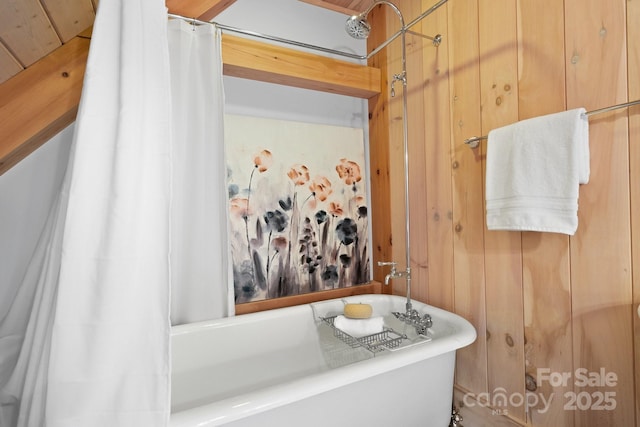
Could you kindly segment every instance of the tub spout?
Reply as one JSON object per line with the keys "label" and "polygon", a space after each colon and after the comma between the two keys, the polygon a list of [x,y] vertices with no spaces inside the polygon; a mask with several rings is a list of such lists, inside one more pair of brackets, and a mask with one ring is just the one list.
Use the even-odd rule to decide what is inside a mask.
{"label": "tub spout", "polygon": [[385,285],[389,285],[389,280],[397,278],[410,278],[410,273],[408,268],[406,271],[398,271],[396,267],[397,263],[395,262],[385,262],[379,261],[377,265],[382,266],[390,265],[391,269],[389,273],[385,276],[384,283]]}
{"label": "tub spout", "polygon": [[385,279],[384,284],[388,286],[390,279],[400,278],[407,277],[407,272],[402,271],[398,271],[394,269],[393,268],[391,272],[385,276]]}
{"label": "tub spout", "polygon": [[411,298],[411,274],[410,267],[407,267],[406,271],[397,271],[396,266],[397,262],[383,262],[379,261],[377,265],[382,266],[391,265],[391,270],[385,277],[384,284],[388,286],[390,279],[398,278],[404,278],[407,284],[406,295],[405,313],[393,312],[395,317],[407,324],[416,327],[416,332],[420,335],[426,335],[427,331],[432,325],[431,315],[427,314],[421,317],[419,313],[412,307]]}
{"label": "tub spout", "polygon": [[391,267],[390,273],[386,275],[384,281],[384,285],[389,285],[389,283],[390,279],[395,278],[398,273],[397,274],[396,267],[397,263],[395,262],[391,262],[379,261],[377,266],[383,266],[390,265]]}
{"label": "tub spout", "polygon": [[408,265],[405,271],[397,271],[396,267],[397,263],[395,262],[385,262],[379,261],[377,265],[382,266],[390,265],[391,269],[389,273],[385,277],[384,282],[385,286],[389,284],[390,279],[399,278],[404,278],[406,281],[406,311],[409,312],[412,310],[411,295],[411,270]]}

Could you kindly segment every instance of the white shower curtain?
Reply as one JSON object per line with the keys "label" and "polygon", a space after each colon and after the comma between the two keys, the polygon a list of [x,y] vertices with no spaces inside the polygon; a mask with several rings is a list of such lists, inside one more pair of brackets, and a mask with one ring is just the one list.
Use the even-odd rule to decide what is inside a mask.
{"label": "white shower curtain", "polygon": [[[96,18],[70,160],[61,193],[51,213],[25,278],[7,317],[0,320],[0,341],[12,344],[0,350],[0,424],[4,425],[62,427],[164,426],[168,424],[170,392],[170,322],[217,317],[232,314],[233,299],[227,275],[225,179],[222,137],[222,97],[219,50],[191,55],[189,63],[182,63],[184,43],[169,39],[191,40],[195,38],[209,39],[209,46],[219,45],[219,34],[171,22],[169,32],[163,0],[111,0],[101,2]],[[206,93],[187,87],[188,97],[181,96],[182,86],[171,79],[173,74],[183,81],[205,81]],[[196,121],[181,122],[194,116]]]}
{"label": "white shower curtain", "polygon": [[222,65],[220,31],[210,25],[194,26],[182,20],[169,21],[169,46],[171,65],[171,81],[173,105],[174,164],[173,171],[172,248],[171,264],[173,285],[171,317],[173,325],[234,315],[234,298],[227,241],[227,208],[226,166],[224,152]]}

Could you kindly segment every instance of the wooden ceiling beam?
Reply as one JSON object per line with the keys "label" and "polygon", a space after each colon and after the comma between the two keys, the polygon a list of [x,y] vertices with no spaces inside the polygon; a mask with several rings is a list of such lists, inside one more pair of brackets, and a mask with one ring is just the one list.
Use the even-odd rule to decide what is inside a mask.
{"label": "wooden ceiling beam", "polygon": [[222,40],[223,71],[224,75],[332,93],[354,97],[368,99],[380,93],[381,83],[379,69],[317,55],[292,49],[225,34]]}
{"label": "wooden ceiling beam", "polygon": [[[0,85],[0,176],[6,171],[75,120],[81,93],[90,40],[82,36],[77,36],[50,54]],[[368,99],[380,93],[381,83],[379,69],[233,36],[223,35],[223,70],[226,75]],[[171,12],[184,16],[189,15],[183,10],[175,10]],[[212,13],[210,8],[202,13]],[[217,1],[220,5],[226,1]]]}
{"label": "wooden ceiling beam", "polygon": [[90,40],[85,38],[76,37],[31,66],[0,85],[0,174],[2,174],[75,120],[81,92]]}
{"label": "wooden ceiling beam", "polygon": [[166,5],[170,13],[172,13],[190,18],[194,18],[205,21],[210,21],[216,16],[235,2],[237,0],[166,0]]}
{"label": "wooden ceiling beam", "polygon": [[299,0],[301,1],[316,6],[321,7],[348,15],[357,15],[371,5],[373,0]]}

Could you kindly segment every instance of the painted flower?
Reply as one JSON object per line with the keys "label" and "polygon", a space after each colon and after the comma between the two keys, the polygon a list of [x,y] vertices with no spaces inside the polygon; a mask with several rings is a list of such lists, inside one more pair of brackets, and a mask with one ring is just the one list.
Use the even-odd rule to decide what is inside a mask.
{"label": "painted flower", "polygon": [[341,204],[334,202],[330,202],[328,210],[333,216],[342,216],[344,212],[342,207]]}
{"label": "painted flower", "polygon": [[346,218],[341,220],[336,227],[336,232],[337,236],[341,243],[345,245],[349,245],[355,241],[357,232],[357,225],[351,218]]}
{"label": "painted flower", "polygon": [[351,264],[352,258],[349,256],[345,254],[341,254],[339,257],[341,263],[344,268],[349,267]]}
{"label": "painted flower", "polygon": [[235,196],[239,194],[239,188],[237,184],[229,184],[228,187],[228,196],[230,199]]}
{"label": "painted flower", "polygon": [[283,212],[279,210],[266,212],[263,218],[270,232],[276,231],[277,232],[283,232],[286,228],[288,224],[288,216]]}
{"label": "painted flower", "polygon": [[287,196],[287,197],[278,201],[279,206],[284,210],[287,211],[291,210],[293,205],[293,201],[292,201],[291,197]]}
{"label": "painted flower", "polygon": [[319,210],[321,211],[316,212],[315,217],[317,224],[321,224],[327,221],[328,217],[327,212],[323,210]]}
{"label": "painted flower", "polygon": [[359,182],[362,178],[360,169],[359,165],[355,162],[343,158],[339,161],[342,162],[336,166],[336,170],[339,176],[347,185],[351,185]]}
{"label": "painted flower", "polygon": [[335,284],[338,280],[339,278],[337,268],[335,265],[328,265],[322,273],[321,277],[323,281],[328,282],[330,283],[328,284]]}
{"label": "painted flower", "polygon": [[310,190],[315,198],[321,201],[325,201],[329,195],[333,192],[330,181],[326,177],[322,176],[317,176],[319,177],[314,178],[309,187]]}
{"label": "painted flower", "polygon": [[299,164],[295,164],[297,165],[292,166],[290,170],[288,171],[287,175],[293,182],[295,186],[299,186],[303,185],[308,182],[310,178],[308,169],[305,165]]}
{"label": "painted flower", "polygon": [[268,150],[264,149],[254,156],[254,164],[258,171],[262,173],[266,171],[271,166],[273,162],[272,153]]}
{"label": "painted flower", "polygon": [[271,241],[271,246],[274,247],[277,252],[285,251],[288,247],[288,241],[287,237],[279,236],[274,238]]}
{"label": "painted flower", "polygon": [[230,200],[230,212],[235,215],[241,218],[247,218],[249,215],[249,204],[248,206],[249,200],[246,198],[234,198]]}

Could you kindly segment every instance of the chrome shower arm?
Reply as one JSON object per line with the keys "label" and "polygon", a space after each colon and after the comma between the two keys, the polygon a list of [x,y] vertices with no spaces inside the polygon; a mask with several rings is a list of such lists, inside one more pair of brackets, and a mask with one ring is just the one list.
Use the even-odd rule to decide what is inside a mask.
{"label": "chrome shower arm", "polygon": [[363,12],[358,16],[360,16],[364,17],[370,13],[373,9],[375,6],[383,4],[388,6],[391,7],[398,17],[400,21],[401,25],[401,30],[404,30],[405,28],[404,18],[401,12],[398,7],[394,4],[388,1],[382,0],[375,2],[371,5]]}

